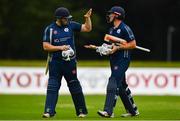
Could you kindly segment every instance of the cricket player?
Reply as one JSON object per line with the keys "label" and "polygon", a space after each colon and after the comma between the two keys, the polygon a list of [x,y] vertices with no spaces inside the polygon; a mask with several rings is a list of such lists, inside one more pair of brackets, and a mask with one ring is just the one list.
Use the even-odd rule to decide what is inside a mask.
{"label": "cricket player", "polygon": [[[135,116],[139,115],[139,113],[132,97],[131,92],[125,80],[125,73],[129,66],[131,59],[131,50],[135,48],[136,46],[136,41],[134,35],[132,31],[123,21],[125,18],[125,12],[123,8],[119,6],[113,6],[107,13],[107,22],[112,24],[113,25],[109,30],[109,34],[123,39],[127,41],[128,42],[121,43],[121,45],[111,44],[112,45],[103,44],[102,46],[98,47],[94,45],[90,45],[84,46],[87,48],[94,49],[102,55],[109,55],[110,59],[111,72],[112,72],[107,86],[107,90],[105,103],[103,111],[98,111],[98,114],[103,117],[108,117],[106,118],[114,117],[113,112],[113,108],[115,107],[117,98],[119,95],[121,99],[127,112],[127,113],[121,115],[122,117]],[[108,49],[111,48],[113,49]]]}
{"label": "cricket player", "polygon": [[74,32],[90,32],[92,29],[91,17],[92,9],[91,9],[84,15],[85,19],[85,23],[81,24],[71,20],[72,17],[68,9],[63,7],[58,7],[55,12],[55,18],[57,19],[48,26],[46,28],[44,32],[43,43],[43,49],[46,51],[50,52],[50,56],[49,69],[49,76],[47,89],[47,93],[45,105],[45,108],[43,116],[45,118],[53,117],[56,113],[55,109],[58,99],[58,93],[61,85],[61,81],[62,77],[64,77],[67,83],[67,85],[71,94],[74,105],[75,106],[76,114],[79,117],[84,117],[88,114],[87,110],[84,97],[80,83],[77,77],[76,64],[76,54],[74,40]]}

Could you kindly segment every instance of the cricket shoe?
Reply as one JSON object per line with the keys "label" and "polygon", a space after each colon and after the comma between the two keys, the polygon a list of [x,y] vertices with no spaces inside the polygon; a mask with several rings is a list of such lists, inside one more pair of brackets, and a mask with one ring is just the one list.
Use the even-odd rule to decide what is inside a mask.
{"label": "cricket shoe", "polygon": [[134,115],[130,113],[126,113],[121,115],[121,117],[129,117],[138,116],[140,114],[139,111],[136,111],[136,114]]}
{"label": "cricket shoe", "polygon": [[51,115],[48,113],[44,113],[42,117],[45,118],[50,118],[56,115]]}
{"label": "cricket shoe", "polygon": [[87,114],[80,113],[78,116],[79,118],[83,118],[87,116]]}
{"label": "cricket shoe", "polygon": [[113,115],[109,115],[106,111],[101,111],[100,109],[97,113],[102,117],[109,118],[113,118],[114,117],[114,113],[111,114]]}

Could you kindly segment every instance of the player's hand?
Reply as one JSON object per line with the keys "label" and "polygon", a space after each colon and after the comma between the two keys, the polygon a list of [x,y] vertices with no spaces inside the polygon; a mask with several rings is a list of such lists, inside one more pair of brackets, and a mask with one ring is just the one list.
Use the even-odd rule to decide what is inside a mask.
{"label": "player's hand", "polygon": [[59,46],[59,50],[64,51],[68,50],[69,48],[69,46],[65,45],[61,45],[63,46]]}
{"label": "player's hand", "polygon": [[83,16],[86,18],[92,17],[91,16],[92,12],[92,8]]}
{"label": "player's hand", "polygon": [[96,49],[98,47],[94,45],[85,45],[84,47],[88,49]]}
{"label": "player's hand", "polygon": [[109,53],[110,54],[114,54],[115,52],[119,50],[119,46],[113,45],[113,47]]}

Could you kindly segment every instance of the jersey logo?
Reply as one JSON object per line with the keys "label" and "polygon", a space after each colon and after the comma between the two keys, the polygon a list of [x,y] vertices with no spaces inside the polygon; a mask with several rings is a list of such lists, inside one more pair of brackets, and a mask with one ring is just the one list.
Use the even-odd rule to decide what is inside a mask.
{"label": "jersey logo", "polygon": [[112,34],[112,31],[110,31],[109,34]]}
{"label": "jersey logo", "polygon": [[119,35],[121,33],[121,29],[118,29],[117,32]]}
{"label": "jersey logo", "polygon": [[113,29],[111,28],[109,32],[109,34],[112,34],[113,33]]}
{"label": "jersey logo", "polygon": [[69,32],[69,28],[64,28],[65,33],[66,32]]}
{"label": "jersey logo", "polygon": [[74,74],[76,74],[76,70],[74,70],[76,69],[72,70],[72,74],[76,75]]}
{"label": "jersey logo", "polygon": [[55,30],[53,33],[56,35],[58,32]]}
{"label": "jersey logo", "polygon": [[54,42],[57,43],[61,41],[59,39],[55,39]]}
{"label": "jersey logo", "polygon": [[65,38],[60,38],[60,40],[61,42],[66,41],[72,37],[63,37]]}
{"label": "jersey logo", "polygon": [[114,66],[114,70],[118,70],[118,66]]}

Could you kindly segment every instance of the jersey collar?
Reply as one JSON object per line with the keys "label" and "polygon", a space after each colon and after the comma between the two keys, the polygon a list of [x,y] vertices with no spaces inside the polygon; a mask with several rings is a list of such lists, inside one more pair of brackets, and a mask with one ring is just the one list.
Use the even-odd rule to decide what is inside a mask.
{"label": "jersey collar", "polygon": [[118,27],[113,27],[114,30],[120,28],[122,26],[123,22],[123,20],[119,25]]}

